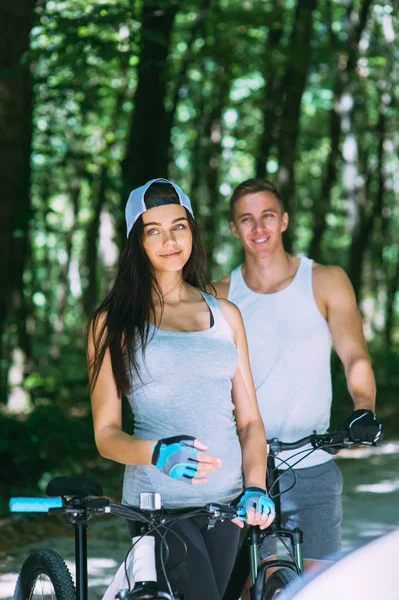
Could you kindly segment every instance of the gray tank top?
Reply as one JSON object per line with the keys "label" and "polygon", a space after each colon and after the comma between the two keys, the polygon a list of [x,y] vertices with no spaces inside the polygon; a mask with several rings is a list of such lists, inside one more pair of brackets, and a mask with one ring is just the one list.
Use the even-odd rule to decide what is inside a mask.
{"label": "gray tank top", "polygon": [[136,377],[132,383],[132,389],[128,397],[135,419],[134,438],[155,440],[182,434],[193,435],[208,446],[208,453],[222,457],[223,465],[208,476],[207,484],[191,485],[177,481],[162,473],[153,465],[126,465],[123,488],[123,502],[139,506],[139,492],[160,492],[165,508],[200,506],[212,501],[230,502],[242,492],[242,456],[233,413],[234,407],[231,396],[232,379],[238,365],[238,355],[230,328],[216,299],[211,295],[201,292],[213,316],[213,326],[206,330],[194,332],[167,331],[151,326],[150,336],[154,334],[146,347],[144,361],[140,351],[137,355],[140,371],[141,381]]}
{"label": "gray tank top", "polygon": [[[311,434],[314,429],[321,434],[329,428],[332,393],[330,366],[331,338],[328,324],[319,311],[314,298],[312,286],[312,260],[302,256],[297,272],[291,284],[279,292],[267,294],[257,293],[247,287],[242,275],[242,266],[236,268],[231,274],[228,298],[241,309],[248,340],[250,362],[260,410],[265,426],[267,438],[276,437],[283,441],[294,441]],[[331,457],[326,452],[316,451],[298,464],[299,468],[311,466],[328,461]],[[287,460],[299,451],[281,453],[280,457]],[[291,459],[290,464],[294,463],[296,459]]]}

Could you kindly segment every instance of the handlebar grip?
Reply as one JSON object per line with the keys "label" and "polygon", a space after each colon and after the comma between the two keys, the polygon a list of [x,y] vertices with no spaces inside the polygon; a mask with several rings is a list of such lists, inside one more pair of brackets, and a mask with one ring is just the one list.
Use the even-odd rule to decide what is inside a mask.
{"label": "handlebar grip", "polygon": [[64,504],[63,503],[63,498],[61,497],[48,498],[38,497],[15,497],[10,499],[9,504],[9,508],[11,512],[48,512],[49,509],[54,508],[62,508]]}
{"label": "handlebar grip", "polygon": [[237,508],[236,506],[232,506],[225,504],[214,503],[206,504],[206,508],[209,512],[212,515],[219,519],[231,519],[238,518]]}

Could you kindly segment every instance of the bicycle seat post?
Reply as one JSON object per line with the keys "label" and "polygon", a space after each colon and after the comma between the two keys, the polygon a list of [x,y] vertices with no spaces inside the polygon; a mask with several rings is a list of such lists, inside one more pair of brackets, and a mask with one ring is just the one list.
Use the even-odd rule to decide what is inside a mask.
{"label": "bicycle seat post", "polygon": [[75,534],[75,555],[76,577],[76,594],[77,600],[88,600],[88,589],[87,566],[87,516],[85,507],[82,498],[75,498],[76,511],[67,515],[67,522],[73,525]]}
{"label": "bicycle seat post", "polygon": [[77,596],[78,600],[87,600],[88,596],[87,571],[87,524],[80,523],[75,526],[75,545],[76,567],[76,578]]}

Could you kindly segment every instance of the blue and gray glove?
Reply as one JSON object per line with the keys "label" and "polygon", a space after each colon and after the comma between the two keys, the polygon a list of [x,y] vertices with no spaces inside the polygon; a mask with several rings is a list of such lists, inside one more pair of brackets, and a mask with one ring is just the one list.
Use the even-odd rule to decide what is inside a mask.
{"label": "blue and gray glove", "polygon": [[195,437],[183,435],[160,439],[153,449],[152,462],[161,472],[175,479],[191,484],[198,468],[198,461],[196,458],[199,451],[194,446]]}
{"label": "blue and gray glove", "polygon": [[349,418],[340,425],[337,432],[337,438],[346,436],[350,441],[370,445],[375,445],[382,434],[382,426],[376,418],[373,412],[367,409],[359,409],[354,411]]}
{"label": "blue and gray glove", "polygon": [[239,498],[237,506],[237,512],[239,520],[246,520],[247,512],[249,508],[254,508],[256,512],[264,514],[270,514],[275,518],[275,504],[264,489],[252,486],[244,487],[244,490]]}

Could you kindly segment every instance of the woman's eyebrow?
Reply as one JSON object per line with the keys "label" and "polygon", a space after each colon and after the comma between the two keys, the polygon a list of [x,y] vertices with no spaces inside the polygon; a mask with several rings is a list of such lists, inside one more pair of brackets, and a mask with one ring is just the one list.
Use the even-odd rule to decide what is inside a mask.
{"label": "woman's eyebrow", "polygon": [[[161,226],[163,225],[159,222],[150,222],[148,223],[143,223],[143,227],[150,226]],[[179,221],[183,221],[182,220],[188,221],[187,217],[178,217],[180,218],[176,218],[170,222],[173,224]]]}
{"label": "woman's eyebrow", "polygon": [[150,222],[148,223],[143,223],[143,227],[150,226],[161,226],[161,223],[157,222]]}

